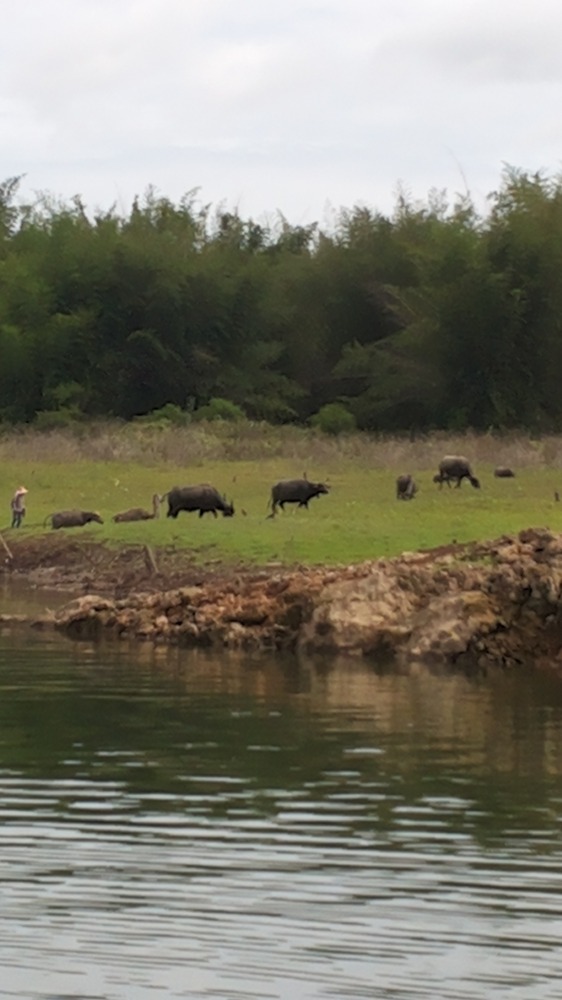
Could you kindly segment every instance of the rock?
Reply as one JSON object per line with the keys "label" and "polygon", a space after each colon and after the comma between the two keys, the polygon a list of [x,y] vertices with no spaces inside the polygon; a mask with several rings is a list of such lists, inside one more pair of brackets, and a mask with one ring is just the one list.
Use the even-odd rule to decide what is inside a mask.
{"label": "rock", "polygon": [[57,629],[65,631],[72,635],[91,638],[99,634],[102,629],[115,624],[116,616],[115,602],[97,595],[86,595],[76,599],[55,612],[54,619],[54,624]]}
{"label": "rock", "polygon": [[[398,664],[410,668],[417,663],[468,664],[514,666],[530,660],[562,671],[562,536],[539,527],[484,543],[445,545],[440,548],[352,566],[263,570],[222,578],[202,575],[198,584],[159,591],[132,593],[115,601],[92,593],[72,601],[53,615],[54,626],[76,637],[94,637],[106,633],[163,643],[248,649],[300,649],[308,653],[392,658]],[[0,624],[16,624],[13,616],[2,616]]]}
{"label": "rock", "polygon": [[372,655],[393,652],[410,637],[412,612],[419,600],[412,589],[401,587],[386,566],[375,566],[369,575],[363,579],[331,584],[324,589],[308,621],[303,624],[299,639],[300,647],[307,651],[329,650],[335,652],[351,652]]}
{"label": "rock", "polygon": [[412,630],[410,641],[402,652],[402,659],[409,659],[445,662],[456,658],[478,644],[482,638],[498,626],[498,617],[488,596],[482,592],[471,591],[464,593],[446,594],[430,603],[428,608],[417,615]]}
{"label": "rock", "polygon": [[10,626],[21,624],[28,624],[28,618],[26,615],[6,613],[2,613],[0,616],[0,628]]}

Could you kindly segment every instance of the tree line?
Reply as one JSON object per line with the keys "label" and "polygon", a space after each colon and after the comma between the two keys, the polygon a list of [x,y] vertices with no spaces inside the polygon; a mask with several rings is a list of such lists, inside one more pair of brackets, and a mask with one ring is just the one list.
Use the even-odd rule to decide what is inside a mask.
{"label": "tree line", "polygon": [[562,178],[505,169],[498,190],[489,194],[486,214],[478,213],[469,194],[448,202],[444,193],[432,192],[423,205],[400,193],[388,216],[359,205],[336,213],[330,227],[292,225],[279,213],[261,224],[220,207],[200,204],[197,191],[188,192],[176,205],[150,188],[125,214],[116,210],[88,212],[79,196],[64,204],[42,193],[26,204],[19,197],[20,177],[0,183],[0,421],[7,423],[112,416],[127,419],[169,407],[188,416],[212,410],[213,400],[251,419],[274,422],[324,421],[329,430],[351,427],[382,431],[511,427],[550,431],[562,427]]}

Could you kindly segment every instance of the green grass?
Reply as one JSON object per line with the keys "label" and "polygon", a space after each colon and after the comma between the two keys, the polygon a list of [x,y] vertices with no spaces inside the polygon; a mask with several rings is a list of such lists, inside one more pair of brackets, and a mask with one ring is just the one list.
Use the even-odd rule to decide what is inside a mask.
{"label": "green grass", "polygon": [[[261,563],[278,561],[285,564],[350,563],[449,543],[489,539],[531,526],[543,526],[562,531],[562,503],[554,503],[554,489],[562,490],[562,470],[535,466],[521,469],[514,480],[495,480],[491,464],[478,463],[475,469],[483,485],[479,492],[465,482],[461,489],[439,487],[431,481],[436,465],[418,470],[410,465],[420,491],[411,503],[395,500],[395,477],[404,467],[368,468],[358,459],[345,457],[330,461],[331,494],[311,500],[309,510],[288,507],[273,520],[266,519],[270,487],[276,480],[302,475],[302,465],[287,457],[249,461],[213,461],[182,470],[172,463],[153,466],[117,461],[80,461],[64,462],[8,457],[2,462],[2,532],[9,523],[9,499],[20,481],[29,489],[27,521],[18,532],[5,530],[5,540],[52,532],[42,522],[53,511],[75,507],[99,511],[106,523],[66,532],[73,538],[86,536],[114,544],[145,542],[155,547],[173,545],[194,551],[201,560],[239,560]],[[173,486],[204,481],[211,482],[235,502],[236,516],[232,519],[181,513],[177,520],[167,518],[164,504],[159,520],[115,525],[110,516],[133,505],[151,508],[152,493],[163,493]],[[311,479],[326,476],[328,471],[309,462],[307,472]]]}

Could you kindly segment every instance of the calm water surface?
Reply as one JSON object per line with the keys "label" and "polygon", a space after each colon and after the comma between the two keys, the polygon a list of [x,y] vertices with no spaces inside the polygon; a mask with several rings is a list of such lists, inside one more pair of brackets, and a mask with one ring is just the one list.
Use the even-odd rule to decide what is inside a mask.
{"label": "calm water surface", "polygon": [[544,676],[393,675],[362,665],[300,665],[292,659],[253,660],[113,645],[72,644],[34,634],[0,638],[0,997],[30,1000],[149,1000],[182,997],[228,1000],[384,998],[479,1000],[485,998],[559,998],[562,994],[562,683]]}

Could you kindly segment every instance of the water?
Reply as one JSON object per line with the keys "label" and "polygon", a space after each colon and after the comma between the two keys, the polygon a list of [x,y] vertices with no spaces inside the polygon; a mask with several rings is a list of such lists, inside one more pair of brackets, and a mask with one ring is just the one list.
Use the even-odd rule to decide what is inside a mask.
{"label": "water", "polygon": [[10,575],[2,576],[0,573],[0,613],[19,615],[31,617],[44,615],[48,610],[54,610],[67,603],[85,591],[71,588],[63,590],[56,588],[33,587],[24,579]]}
{"label": "water", "polygon": [[182,997],[227,1000],[387,998],[413,999],[560,998],[562,975],[562,682],[550,677],[508,674],[474,677],[420,671],[408,676],[379,672],[362,664],[301,666],[291,659],[250,660],[117,645],[76,645],[40,635],[0,638],[0,997],[30,1000],[150,1000]]}

